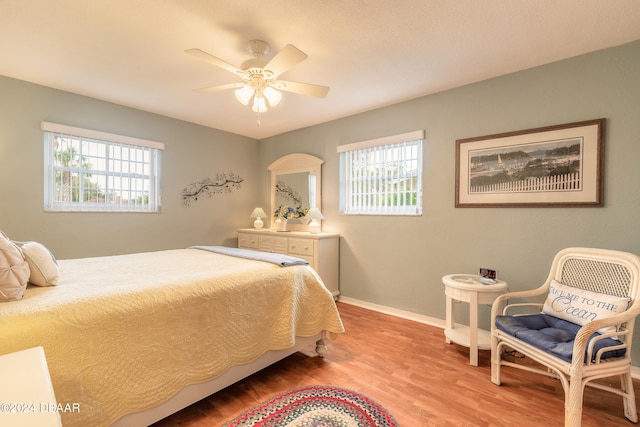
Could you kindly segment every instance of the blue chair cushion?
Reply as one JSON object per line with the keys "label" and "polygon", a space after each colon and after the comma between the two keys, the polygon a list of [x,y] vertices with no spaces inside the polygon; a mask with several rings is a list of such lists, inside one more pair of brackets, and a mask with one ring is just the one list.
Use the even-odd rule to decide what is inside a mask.
{"label": "blue chair cushion", "polygon": [[[496,316],[496,327],[501,330],[531,345],[566,361],[571,362],[573,347],[576,335],[581,326],[553,316],[542,313],[538,314],[517,316]],[[606,338],[596,342],[593,353],[594,357],[598,350],[607,347],[622,344],[618,339]],[[602,359],[625,356],[626,348],[603,352]],[[599,333],[594,333],[589,340],[593,339]]]}

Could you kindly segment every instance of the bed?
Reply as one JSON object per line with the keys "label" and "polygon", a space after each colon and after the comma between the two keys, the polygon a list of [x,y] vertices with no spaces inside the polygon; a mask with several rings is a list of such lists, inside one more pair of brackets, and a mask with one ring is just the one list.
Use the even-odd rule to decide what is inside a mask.
{"label": "bed", "polygon": [[301,349],[315,346],[317,341],[334,337],[344,331],[333,297],[314,270],[307,265],[280,266],[274,263],[223,254],[197,248],[189,248],[134,254],[58,261],[60,276],[57,286],[42,287],[29,285],[22,300],[1,303],[0,308],[0,355],[38,346],[43,346],[59,407],[67,404],[80,410],[61,413],[63,426],[148,425]]}

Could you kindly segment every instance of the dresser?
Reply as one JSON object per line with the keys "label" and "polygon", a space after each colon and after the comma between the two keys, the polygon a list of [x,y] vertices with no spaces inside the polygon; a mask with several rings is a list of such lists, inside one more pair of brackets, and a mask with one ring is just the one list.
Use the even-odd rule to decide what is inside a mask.
{"label": "dresser", "polygon": [[332,292],[333,296],[337,300],[340,294],[339,285],[339,243],[340,235],[336,233],[323,233],[314,234],[298,231],[280,232],[269,229],[239,229],[238,234],[238,248],[257,250],[266,252],[281,253],[304,259],[309,262],[310,266],[316,270],[327,288]]}

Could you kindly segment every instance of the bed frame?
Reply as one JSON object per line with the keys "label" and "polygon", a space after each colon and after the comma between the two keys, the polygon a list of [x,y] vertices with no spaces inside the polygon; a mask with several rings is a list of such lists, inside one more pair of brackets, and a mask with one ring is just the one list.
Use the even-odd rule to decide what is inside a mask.
{"label": "bed frame", "polygon": [[322,358],[327,350],[325,342],[325,331],[310,337],[297,337],[294,346],[286,349],[269,351],[251,363],[231,367],[223,374],[205,383],[188,385],[167,401],[145,411],[128,414],[117,420],[111,427],[124,427],[149,425],[177,412],[182,409],[235,383],[299,351],[307,351],[315,346],[315,354]]}

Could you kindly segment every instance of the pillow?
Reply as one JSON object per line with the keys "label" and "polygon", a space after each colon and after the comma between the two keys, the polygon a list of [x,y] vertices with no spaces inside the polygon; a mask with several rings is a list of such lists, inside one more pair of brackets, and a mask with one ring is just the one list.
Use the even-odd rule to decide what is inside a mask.
{"label": "pillow", "polygon": [[[610,317],[623,312],[627,310],[630,302],[630,297],[621,297],[604,294],[567,286],[555,280],[552,280],[547,298],[544,304],[542,312],[547,314],[582,326],[592,321]],[[599,333],[616,332],[618,327],[612,326],[598,330]]]}
{"label": "pillow", "polygon": [[29,282],[34,285],[41,286],[51,286],[58,284],[59,275],[59,271],[56,259],[50,251],[43,245],[37,242],[28,242],[20,243],[16,242],[21,248],[29,265],[30,271]]}
{"label": "pillow", "polygon": [[18,300],[22,299],[26,289],[30,272],[28,264],[18,246],[9,239],[4,232],[0,231],[0,302]]}

